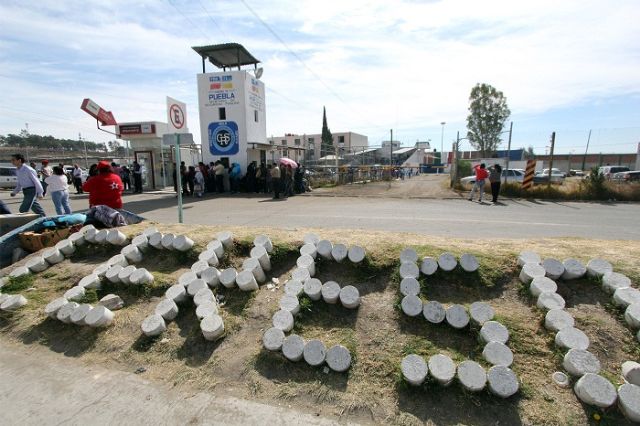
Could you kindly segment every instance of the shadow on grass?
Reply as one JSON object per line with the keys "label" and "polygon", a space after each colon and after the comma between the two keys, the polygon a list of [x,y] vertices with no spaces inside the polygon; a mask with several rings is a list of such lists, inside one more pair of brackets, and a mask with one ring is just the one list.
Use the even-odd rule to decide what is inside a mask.
{"label": "shadow on grass", "polygon": [[54,352],[63,354],[70,357],[77,357],[90,350],[94,347],[96,341],[100,335],[101,329],[90,328],[85,326],[79,326],[71,324],[65,324],[61,322],[48,318],[40,323],[28,329],[21,333],[20,338],[24,344],[30,344],[37,343],[47,347]]}

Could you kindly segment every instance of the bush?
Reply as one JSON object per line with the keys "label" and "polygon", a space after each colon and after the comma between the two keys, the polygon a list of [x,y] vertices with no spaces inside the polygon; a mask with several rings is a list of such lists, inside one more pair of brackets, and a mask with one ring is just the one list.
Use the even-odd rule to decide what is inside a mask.
{"label": "bush", "polygon": [[470,161],[462,160],[458,160],[457,168],[458,172],[457,173],[458,179],[462,178],[463,177],[469,176],[473,174],[472,169],[471,163]]}

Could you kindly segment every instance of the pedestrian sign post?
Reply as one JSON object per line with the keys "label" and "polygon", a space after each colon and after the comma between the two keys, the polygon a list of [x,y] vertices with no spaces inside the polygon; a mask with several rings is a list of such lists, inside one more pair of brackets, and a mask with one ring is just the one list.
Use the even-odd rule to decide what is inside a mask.
{"label": "pedestrian sign post", "polygon": [[163,135],[163,145],[172,145],[175,147],[176,163],[176,183],[178,199],[178,222],[182,224],[183,222],[183,211],[182,188],[181,176],[179,168],[181,163],[181,156],[180,147],[181,143],[186,144],[193,144],[193,135],[189,133],[176,133],[172,134],[167,134]]}

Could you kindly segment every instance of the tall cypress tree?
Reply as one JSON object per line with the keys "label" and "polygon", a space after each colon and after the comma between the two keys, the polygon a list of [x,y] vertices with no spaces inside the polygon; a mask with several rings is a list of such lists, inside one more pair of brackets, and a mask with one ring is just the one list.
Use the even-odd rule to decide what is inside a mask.
{"label": "tall cypress tree", "polygon": [[326,109],[327,108],[323,107],[323,124],[322,129],[321,142],[320,157],[324,157],[328,155],[334,154],[333,143],[333,137],[328,127],[327,122],[326,113]]}

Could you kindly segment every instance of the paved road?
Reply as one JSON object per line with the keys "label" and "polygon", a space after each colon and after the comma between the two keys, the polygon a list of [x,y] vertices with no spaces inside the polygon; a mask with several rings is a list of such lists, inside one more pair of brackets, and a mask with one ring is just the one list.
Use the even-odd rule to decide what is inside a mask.
{"label": "paved road", "polygon": [[[214,196],[198,200],[187,198],[184,209],[184,221],[188,224],[267,226],[284,228],[307,227],[358,229],[370,229],[456,237],[482,238],[581,237],[587,238],[640,240],[640,227],[638,221],[640,205],[636,203],[599,203],[553,202],[529,200],[506,200],[500,205],[479,204],[463,200],[409,199],[355,197],[297,196],[280,202],[264,196],[229,195],[220,197]],[[177,223],[177,198],[169,192],[125,196],[125,208],[151,220],[166,223]],[[85,209],[88,205],[87,196],[72,195],[73,210]],[[11,200],[7,192],[1,192],[0,198],[8,202],[12,211],[17,211],[21,195]],[[43,203],[48,214],[54,212],[52,202],[46,198]]]}

